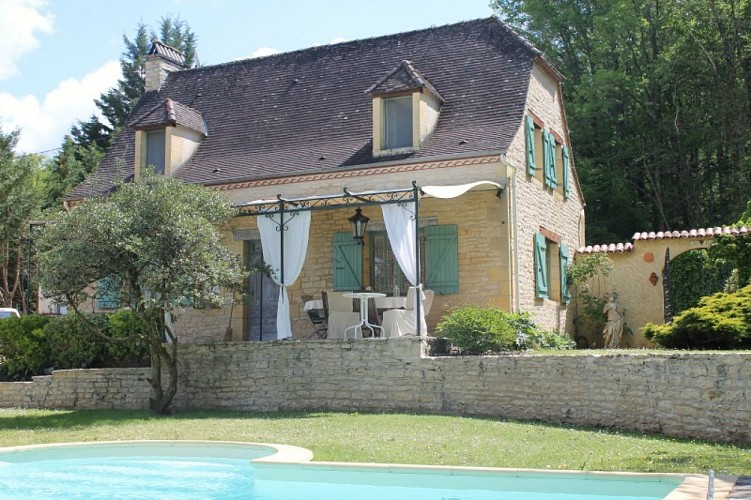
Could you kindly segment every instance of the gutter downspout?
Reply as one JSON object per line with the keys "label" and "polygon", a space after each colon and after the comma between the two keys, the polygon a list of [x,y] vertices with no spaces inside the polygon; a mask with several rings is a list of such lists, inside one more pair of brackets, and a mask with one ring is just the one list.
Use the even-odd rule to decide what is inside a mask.
{"label": "gutter downspout", "polygon": [[[513,175],[511,181],[511,187],[508,199],[511,206],[509,208],[513,218],[512,224],[513,254],[511,261],[513,269],[513,294],[512,313],[520,313],[520,300],[519,281],[520,277],[519,270],[519,251],[518,228],[518,218],[516,197],[517,183],[517,169],[513,167]],[[504,154],[502,158],[508,172],[509,167]]]}

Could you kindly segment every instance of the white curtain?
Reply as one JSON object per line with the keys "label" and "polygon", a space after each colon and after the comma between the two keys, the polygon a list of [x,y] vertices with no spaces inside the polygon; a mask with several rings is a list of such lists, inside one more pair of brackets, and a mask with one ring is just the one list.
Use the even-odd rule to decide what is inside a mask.
{"label": "white curtain", "polygon": [[[415,249],[416,233],[416,220],[414,220],[414,207],[411,203],[406,205],[396,204],[383,204],[382,209],[384,222],[392,250],[404,275],[411,284],[419,289],[420,293],[414,293],[414,299],[415,303],[410,306],[416,315],[417,307],[417,302],[422,295],[422,286],[417,275],[417,257]],[[421,335],[427,335],[427,329],[423,309],[420,307],[420,327]]]}
{"label": "white curtain", "polygon": [[384,204],[382,207],[384,222],[392,250],[403,273],[407,279],[413,286],[417,286],[415,243],[416,234],[413,216],[414,207],[409,207],[411,210],[405,205],[393,204]]}
{"label": "white curtain", "polygon": [[[261,239],[264,261],[270,267],[272,280],[280,287],[277,315],[277,339],[288,338],[292,336],[288,296],[286,287],[294,283],[301,272],[306,255],[308,244],[311,215],[310,211],[298,212],[293,217],[290,213],[267,215],[258,215],[257,222]],[[280,227],[282,219],[286,228],[284,232],[284,249],[281,246]],[[284,254],[284,273],[281,272],[282,260],[282,250]],[[284,282],[280,281],[283,273]]]}

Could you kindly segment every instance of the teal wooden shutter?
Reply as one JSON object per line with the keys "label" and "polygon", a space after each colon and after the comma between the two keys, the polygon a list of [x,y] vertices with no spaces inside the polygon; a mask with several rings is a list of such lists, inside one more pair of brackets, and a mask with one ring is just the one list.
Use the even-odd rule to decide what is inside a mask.
{"label": "teal wooden shutter", "polygon": [[557,146],[555,138],[550,132],[549,135],[549,147],[550,151],[549,155],[550,161],[550,186],[552,189],[556,189],[558,184],[557,171],[557,157],[556,152]]}
{"label": "teal wooden shutter", "polygon": [[458,251],[458,227],[454,225],[438,225],[436,226],[426,226],[425,231],[425,244],[426,286],[439,294],[453,294],[459,292]]}
{"label": "teal wooden shutter", "polygon": [[120,286],[119,282],[110,277],[106,277],[99,280],[97,284],[97,307],[100,309],[115,309],[119,307],[120,303]]}
{"label": "teal wooden shutter", "polygon": [[362,286],[362,246],[354,240],[351,232],[341,232],[335,234],[333,245],[333,289],[337,291],[345,291],[360,290]]}
{"label": "teal wooden shutter", "polygon": [[543,132],[544,156],[544,175],[545,185],[553,189],[557,188],[556,161],[555,155],[556,147],[555,138],[550,132]]}
{"label": "teal wooden shutter", "polygon": [[562,146],[562,155],[563,185],[564,196],[567,200],[570,196],[569,163],[569,154],[567,146]]}
{"label": "teal wooden shutter", "polygon": [[549,290],[548,283],[547,254],[547,245],[545,237],[539,233],[535,233],[534,238],[534,252],[535,274],[536,297],[541,298],[548,297]]}
{"label": "teal wooden shutter", "polygon": [[570,256],[569,251],[566,245],[561,244],[559,249],[560,259],[561,301],[564,304],[568,303],[570,299],[570,293],[567,281],[567,271],[570,261]]}
{"label": "teal wooden shutter", "polygon": [[535,126],[531,116],[525,115],[525,130],[526,152],[526,156],[527,174],[534,176],[536,168],[535,161],[535,139],[534,134],[535,130]]}

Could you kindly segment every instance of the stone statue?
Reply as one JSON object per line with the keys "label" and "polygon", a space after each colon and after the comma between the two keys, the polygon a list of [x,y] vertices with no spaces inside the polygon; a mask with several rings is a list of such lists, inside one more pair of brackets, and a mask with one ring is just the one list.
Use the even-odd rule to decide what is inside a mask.
{"label": "stone statue", "polygon": [[611,295],[608,300],[603,309],[603,314],[607,316],[607,321],[603,331],[605,345],[603,346],[606,348],[617,348],[619,344],[623,331],[624,323],[624,316],[618,309],[615,295]]}

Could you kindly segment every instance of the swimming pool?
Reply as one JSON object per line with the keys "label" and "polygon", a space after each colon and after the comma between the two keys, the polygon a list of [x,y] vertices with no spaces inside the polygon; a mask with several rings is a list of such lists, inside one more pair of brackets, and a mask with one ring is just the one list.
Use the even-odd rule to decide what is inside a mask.
{"label": "swimming pool", "polygon": [[371,500],[387,498],[391,500],[490,500],[515,499],[574,500],[642,500],[664,498],[684,480],[681,475],[616,475],[596,473],[548,473],[536,471],[507,471],[476,468],[422,467],[320,463],[307,463],[313,455],[306,450],[294,447],[207,442],[134,442],[23,447],[0,451],[0,499],[48,498],[237,499],[270,500],[296,499],[323,500]]}

